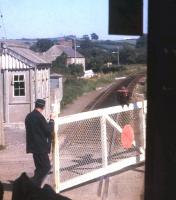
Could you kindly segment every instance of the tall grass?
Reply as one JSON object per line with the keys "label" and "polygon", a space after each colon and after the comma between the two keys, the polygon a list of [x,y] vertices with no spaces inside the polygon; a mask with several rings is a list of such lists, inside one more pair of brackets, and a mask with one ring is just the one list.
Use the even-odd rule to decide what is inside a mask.
{"label": "tall grass", "polygon": [[125,70],[114,73],[102,74],[98,74],[98,76],[88,79],[69,78],[68,77],[64,83],[63,92],[63,98],[61,104],[61,108],[63,108],[68,104],[70,103],[78,97],[84,94],[85,93],[95,90],[98,87],[102,87],[113,82],[114,82],[116,77],[125,76],[127,76],[133,73],[140,72],[146,70],[146,66],[142,65],[132,65],[134,66],[128,65],[130,66],[125,66]]}
{"label": "tall grass", "polygon": [[70,103],[79,96],[83,95],[83,94],[94,90],[98,87],[103,86],[105,85],[114,82],[114,77],[116,77],[109,74],[107,75],[100,75],[99,77],[88,79],[82,79],[70,78],[68,79],[64,82],[63,97],[61,104],[61,108],[62,108],[66,105]]}

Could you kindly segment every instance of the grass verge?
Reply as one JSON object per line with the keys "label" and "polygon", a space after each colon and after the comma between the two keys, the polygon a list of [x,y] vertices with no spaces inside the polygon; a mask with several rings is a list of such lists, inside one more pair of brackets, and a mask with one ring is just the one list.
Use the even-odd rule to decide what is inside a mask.
{"label": "grass verge", "polygon": [[102,87],[113,82],[114,82],[116,77],[127,76],[133,73],[145,71],[146,70],[146,66],[144,65],[127,65],[129,66],[125,66],[123,71],[121,71],[114,73],[102,74],[98,74],[98,76],[88,79],[87,79],[67,78],[65,82],[64,81],[63,94],[63,98],[61,102],[61,109],[63,109],[66,105],[70,103],[78,97],[84,94],[85,93],[95,90],[98,87]]}

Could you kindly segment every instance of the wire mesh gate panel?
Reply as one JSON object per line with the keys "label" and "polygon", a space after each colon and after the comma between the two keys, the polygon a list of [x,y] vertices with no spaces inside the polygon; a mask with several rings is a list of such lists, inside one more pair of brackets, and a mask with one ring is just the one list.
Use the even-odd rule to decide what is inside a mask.
{"label": "wire mesh gate panel", "polygon": [[[58,164],[55,164],[55,171],[59,172],[59,174],[55,173],[55,182],[57,186],[57,192],[64,190],[79,184],[83,183],[119,170],[131,165],[144,161],[145,137],[145,126],[146,102],[136,102],[138,103],[123,106],[118,106],[102,109],[86,112],[59,118],[57,120],[58,128],[58,145],[58,152],[55,152],[54,159],[59,160]],[[124,148],[121,141],[121,135],[123,127],[128,124],[134,129],[134,140],[133,145],[129,148]]]}

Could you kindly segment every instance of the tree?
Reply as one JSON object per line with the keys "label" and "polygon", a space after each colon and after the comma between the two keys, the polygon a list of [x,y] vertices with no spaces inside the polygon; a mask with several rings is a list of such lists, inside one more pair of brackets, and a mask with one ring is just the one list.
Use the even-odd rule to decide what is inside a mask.
{"label": "tree", "polygon": [[145,34],[141,36],[140,36],[138,40],[137,38],[136,47],[137,48],[147,48],[147,35]]}
{"label": "tree", "polygon": [[83,66],[80,64],[71,64],[69,65],[68,66],[68,72],[70,75],[77,76],[83,76],[84,74]]}
{"label": "tree", "polygon": [[95,46],[94,45],[90,40],[84,40],[80,42],[80,51],[83,50],[83,51],[86,50],[91,49]]}
{"label": "tree", "polygon": [[44,52],[48,50],[48,49],[54,45],[54,42],[48,39],[39,39],[35,44],[31,46],[31,50],[38,52]]}
{"label": "tree", "polygon": [[147,61],[147,36],[146,34],[142,36],[137,40],[136,45],[136,56],[137,54],[136,61],[138,63],[146,63]]}
{"label": "tree", "polygon": [[94,40],[98,40],[99,38],[97,34],[96,33],[92,33],[91,35],[91,39]]}
{"label": "tree", "polygon": [[90,40],[82,40],[81,42],[80,40],[80,45],[79,52],[83,55],[85,56],[86,60],[86,69],[92,69],[97,72],[102,70],[100,69],[108,62],[110,62],[109,58],[110,56],[108,50],[105,49],[98,45],[97,44],[97,43]]}
{"label": "tree", "polygon": [[119,57],[120,55],[120,63],[123,64],[132,64],[136,63],[136,53],[135,48],[133,48],[127,45],[124,45],[123,49],[121,49],[120,53]]}
{"label": "tree", "polygon": [[51,71],[54,72],[62,74],[66,74],[68,73],[68,69],[66,65],[66,61],[67,57],[65,53],[61,54],[63,55],[57,57],[55,61],[53,61]]}
{"label": "tree", "polygon": [[136,63],[144,64],[147,63],[147,49],[145,48],[140,49],[142,48],[136,50]]}
{"label": "tree", "polygon": [[64,75],[79,76],[83,76],[84,74],[83,66],[80,64],[69,64],[67,67],[66,61],[67,57],[65,53],[63,53],[60,57],[59,55],[55,61],[53,61],[52,66],[52,72],[59,73]]}

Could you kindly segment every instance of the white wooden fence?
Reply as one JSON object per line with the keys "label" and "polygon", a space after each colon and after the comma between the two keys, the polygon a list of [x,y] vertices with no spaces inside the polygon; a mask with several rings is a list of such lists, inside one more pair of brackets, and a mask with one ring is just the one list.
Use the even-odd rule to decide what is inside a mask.
{"label": "white wooden fence", "polygon": [[[116,172],[124,168],[145,161],[145,131],[146,101],[142,102],[139,102],[123,106],[118,106],[81,113],[64,117],[55,118],[55,135],[53,151],[54,177],[55,188],[56,192],[61,191],[111,173]],[[121,141],[121,135],[123,127],[128,124],[134,129],[134,138],[133,145],[129,148],[124,148]]]}

